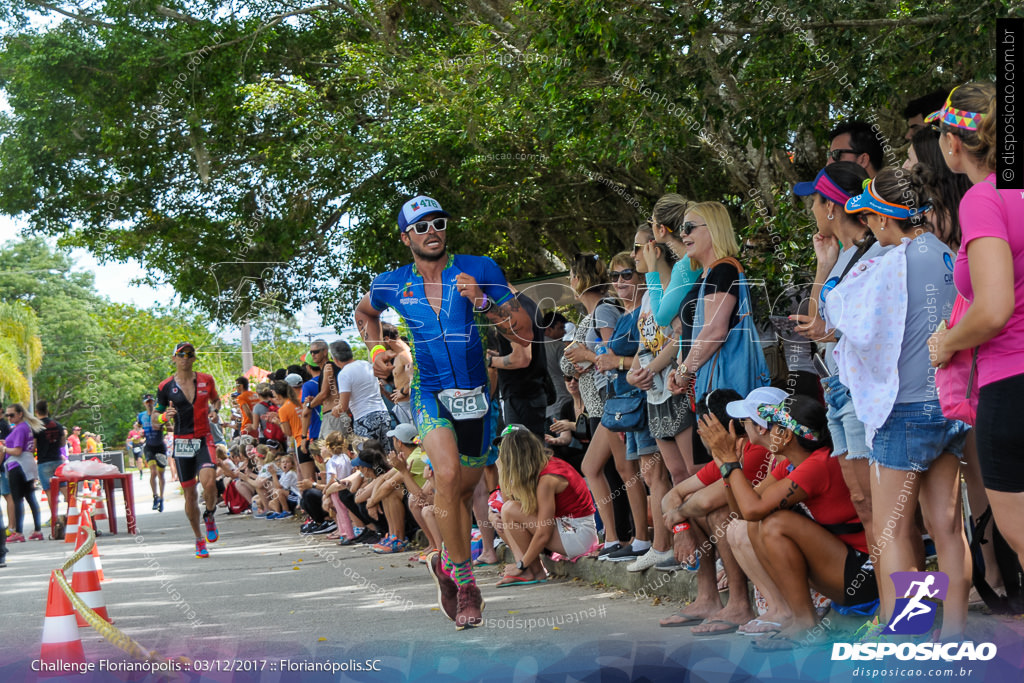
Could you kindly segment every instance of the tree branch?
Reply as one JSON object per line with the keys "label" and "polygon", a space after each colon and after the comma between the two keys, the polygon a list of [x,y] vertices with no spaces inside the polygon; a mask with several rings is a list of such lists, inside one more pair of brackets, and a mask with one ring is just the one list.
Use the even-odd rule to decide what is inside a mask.
{"label": "tree branch", "polygon": [[276,25],[285,19],[294,16],[303,15],[325,10],[329,10],[333,7],[328,4],[320,4],[306,8],[276,15],[269,18],[267,22],[251,33],[232,40],[202,47],[202,48],[185,53],[184,56],[188,57],[205,52],[208,53],[213,50],[219,49],[239,43],[249,39],[254,38],[262,32]]}
{"label": "tree branch", "polygon": [[109,23],[94,19],[82,14],[78,14],[68,11],[42,0],[30,0],[28,1],[38,6],[89,25],[113,29],[118,28],[117,24]]}
{"label": "tree branch", "polygon": [[[796,27],[802,30],[849,28],[877,28],[932,25],[948,19],[948,17],[940,16],[930,16],[926,17],[914,17],[891,19],[886,18],[874,19],[855,19],[820,22],[803,22]],[[785,29],[781,21],[766,21],[765,23],[751,27],[712,26],[709,31],[714,34],[737,35],[755,35],[774,27]]]}

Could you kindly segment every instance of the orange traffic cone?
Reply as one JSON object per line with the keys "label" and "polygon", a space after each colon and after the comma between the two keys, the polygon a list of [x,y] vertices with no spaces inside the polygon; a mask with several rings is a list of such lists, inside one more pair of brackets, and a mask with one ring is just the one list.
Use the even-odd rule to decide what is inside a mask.
{"label": "orange traffic cone", "polygon": [[[73,567],[72,588],[87,605],[108,622],[113,623],[107,612],[101,591],[100,582],[102,578],[96,564],[96,558],[90,553],[85,555],[75,563]],[[84,524],[79,527],[77,546],[76,550],[82,547],[88,540],[88,533],[87,528]],[[89,625],[81,615],[76,613],[79,628]]]}
{"label": "orange traffic cone", "polygon": [[[81,535],[81,529],[86,528],[92,529],[95,533],[95,528],[92,523],[88,514],[89,506],[83,509],[82,524],[79,525],[80,533],[79,539],[76,545],[76,551],[81,547],[85,539]],[[101,581],[105,580],[97,541],[93,546],[89,554],[93,559]]]}
{"label": "orange traffic cone", "polygon": [[103,493],[102,485],[97,481],[95,484],[93,495],[93,499],[95,502],[95,511],[92,516],[93,522],[97,522],[104,521],[108,519],[106,508],[106,502]]}
{"label": "orange traffic cone", "polygon": [[50,578],[46,612],[44,621],[40,659],[44,664],[58,665],[41,667],[45,671],[49,669],[59,671],[63,668],[57,663],[70,664],[84,664],[85,657],[75,618],[75,612],[69,600],[57,582],[57,574],[59,570],[53,570]]}
{"label": "orange traffic cone", "polygon": [[75,543],[80,519],[80,515],[75,494],[74,484],[72,482],[69,486],[69,501],[65,531],[65,543]]}

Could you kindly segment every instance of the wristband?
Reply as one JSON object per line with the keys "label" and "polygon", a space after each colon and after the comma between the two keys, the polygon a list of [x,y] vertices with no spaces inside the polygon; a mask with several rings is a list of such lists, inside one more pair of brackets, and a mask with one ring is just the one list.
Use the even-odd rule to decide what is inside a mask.
{"label": "wristband", "polygon": [[625,370],[624,365],[624,357],[620,357],[619,364],[618,369],[619,367],[619,371],[623,371]]}
{"label": "wristband", "polygon": [[483,295],[483,304],[481,308],[473,307],[475,312],[480,313],[485,312],[490,309],[491,303],[485,292]]}
{"label": "wristband", "polygon": [[690,529],[690,525],[685,520],[673,526],[672,530],[673,534]]}
{"label": "wristband", "polygon": [[372,348],[370,352],[371,358],[371,362],[374,362],[377,355],[379,353],[387,350],[385,346],[381,345],[377,345]]}

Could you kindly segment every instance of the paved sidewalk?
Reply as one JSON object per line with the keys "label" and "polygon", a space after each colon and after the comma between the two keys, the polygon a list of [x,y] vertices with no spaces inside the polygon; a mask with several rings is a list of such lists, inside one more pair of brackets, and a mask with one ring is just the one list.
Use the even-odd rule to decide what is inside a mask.
{"label": "paved sidewalk", "polygon": [[[210,670],[201,680],[235,681],[434,680],[578,681],[599,670],[611,680],[679,680],[686,670],[697,680],[855,680],[854,663],[830,661],[831,641],[842,637],[841,633],[828,634],[795,655],[754,652],[751,639],[735,635],[695,638],[686,628],[659,629],[657,621],[678,609],[681,603],[659,597],[638,598],[633,594],[643,583],[623,584],[626,569],[589,559],[553,566],[554,577],[548,584],[496,589],[499,567],[482,569],[477,573],[486,602],[486,627],[460,632],[437,610],[435,584],[423,566],[409,561],[413,551],[391,556],[374,555],[367,547],[342,548],[322,537],[299,537],[297,520],[270,521],[218,514],[221,535],[208,560],[197,559],[177,488],[168,485],[166,512],[138,511],[140,534],[99,537],[104,572],[103,597],[116,626],[145,647],[166,656],[187,656]],[[0,571],[0,681],[32,681],[31,665],[39,653],[48,574],[69,556],[73,545],[49,541],[12,545],[7,568]],[[992,680],[1021,680],[1020,658],[1024,632],[1021,622],[971,614],[975,637],[996,641],[1014,664],[997,660],[979,665]],[[81,629],[86,657],[98,666],[127,659],[90,629]],[[151,680],[127,673],[98,672],[66,678],[75,681]],[[663,573],[652,570],[627,579],[647,583]],[[668,581],[684,584],[693,578],[681,574]],[[307,670],[333,666],[335,674]],[[972,675],[957,680],[984,680]],[[237,671],[255,666],[260,672]]]}

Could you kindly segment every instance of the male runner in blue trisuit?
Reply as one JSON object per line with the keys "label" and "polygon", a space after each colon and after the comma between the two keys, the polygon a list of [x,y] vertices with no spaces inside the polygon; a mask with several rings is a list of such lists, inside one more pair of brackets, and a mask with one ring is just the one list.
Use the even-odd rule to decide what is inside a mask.
{"label": "male runner in blue trisuit", "polygon": [[380,317],[385,308],[394,308],[404,319],[413,337],[413,374],[411,400],[414,420],[435,472],[437,517],[443,542],[441,553],[432,553],[427,566],[438,584],[440,608],[459,630],[481,624],[483,599],[473,577],[470,550],[471,516],[469,502],[483,470],[491,442],[490,400],[483,347],[473,316],[481,313],[511,341],[526,346],[532,339],[531,319],[512,296],[501,270],[491,258],[447,254],[446,229],[449,216],[433,198],[418,196],[406,202],[399,215],[400,240],[412,251],[413,263],[377,276],[354,312],[357,326],[373,360],[375,375],[387,377],[395,353],[384,348]]}

